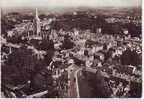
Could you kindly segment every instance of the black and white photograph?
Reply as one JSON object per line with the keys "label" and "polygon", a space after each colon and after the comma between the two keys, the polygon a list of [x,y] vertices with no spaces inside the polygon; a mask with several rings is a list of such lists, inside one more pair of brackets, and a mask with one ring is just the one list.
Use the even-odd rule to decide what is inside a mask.
{"label": "black and white photograph", "polygon": [[0,26],[1,32],[0,36],[1,56],[1,98],[142,98],[142,0],[0,0]]}

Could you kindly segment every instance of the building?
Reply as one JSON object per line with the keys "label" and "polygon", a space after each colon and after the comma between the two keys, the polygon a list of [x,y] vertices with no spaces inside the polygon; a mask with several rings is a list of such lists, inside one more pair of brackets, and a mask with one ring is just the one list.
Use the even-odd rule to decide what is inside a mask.
{"label": "building", "polygon": [[38,11],[36,7],[35,17],[33,21],[33,27],[34,27],[33,31],[35,36],[41,36],[41,29],[40,20],[38,16]]}
{"label": "building", "polygon": [[27,37],[30,41],[30,39],[34,39],[41,40],[42,38],[41,25],[40,18],[39,20],[38,11],[36,7],[35,14],[35,18],[33,19],[33,23],[29,23],[31,22],[27,23],[27,26],[26,24],[25,28],[27,35]]}

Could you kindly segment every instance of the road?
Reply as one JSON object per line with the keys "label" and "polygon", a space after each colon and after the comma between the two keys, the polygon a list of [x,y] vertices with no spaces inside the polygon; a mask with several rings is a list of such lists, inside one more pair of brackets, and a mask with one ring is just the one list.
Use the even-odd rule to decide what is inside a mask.
{"label": "road", "polygon": [[79,98],[79,92],[78,81],[77,76],[78,72],[82,69],[81,68],[75,65],[73,65],[69,67],[68,72],[69,82],[68,87],[69,85],[68,92],[68,98]]}
{"label": "road", "polygon": [[78,76],[79,76],[81,72],[79,72],[83,69],[82,68],[78,68],[80,69],[76,70],[75,75],[75,82],[77,95],[77,98],[80,98],[79,86],[78,81]]}

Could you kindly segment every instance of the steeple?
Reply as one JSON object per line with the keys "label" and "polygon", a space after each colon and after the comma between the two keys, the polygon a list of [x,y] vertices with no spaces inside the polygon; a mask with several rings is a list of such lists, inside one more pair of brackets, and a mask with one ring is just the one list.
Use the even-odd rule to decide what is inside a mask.
{"label": "steeple", "polygon": [[37,7],[35,10],[35,17],[38,21],[39,20],[38,13]]}
{"label": "steeple", "polygon": [[40,24],[40,20],[38,16],[38,11],[36,7],[35,12],[35,16],[33,24],[34,24],[34,35],[40,36],[40,31],[41,33],[40,29],[41,30]]}

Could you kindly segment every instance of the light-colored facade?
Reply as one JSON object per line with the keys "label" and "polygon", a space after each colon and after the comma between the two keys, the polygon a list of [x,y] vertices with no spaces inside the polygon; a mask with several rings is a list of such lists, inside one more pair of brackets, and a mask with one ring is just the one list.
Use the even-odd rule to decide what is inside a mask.
{"label": "light-colored facade", "polygon": [[36,7],[35,17],[33,21],[33,25],[34,27],[33,32],[34,30],[34,35],[39,36],[40,36],[41,29],[40,20],[38,16],[38,11]]}

